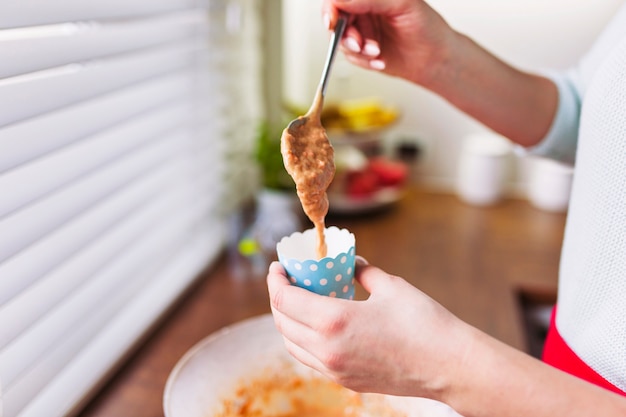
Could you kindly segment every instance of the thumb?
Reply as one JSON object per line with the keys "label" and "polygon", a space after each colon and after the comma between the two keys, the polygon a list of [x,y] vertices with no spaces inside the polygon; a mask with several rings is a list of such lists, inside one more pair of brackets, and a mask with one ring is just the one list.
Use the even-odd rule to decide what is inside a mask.
{"label": "thumb", "polygon": [[356,270],[356,279],[369,294],[374,294],[388,288],[392,280],[391,276],[379,268],[369,265],[360,265]]}
{"label": "thumb", "polygon": [[[322,7],[322,12],[324,23],[327,29],[331,30],[335,28],[339,14],[339,10],[351,15],[357,15],[370,13],[375,14],[384,14],[391,9],[387,0],[323,0]],[[349,21],[351,22],[354,20],[354,16]]]}

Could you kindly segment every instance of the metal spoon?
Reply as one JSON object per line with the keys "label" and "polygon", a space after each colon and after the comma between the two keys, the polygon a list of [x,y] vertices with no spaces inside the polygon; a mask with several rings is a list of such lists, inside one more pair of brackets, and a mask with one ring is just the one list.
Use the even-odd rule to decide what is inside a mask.
{"label": "metal spoon", "polygon": [[281,139],[281,151],[285,167],[296,183],[296,189],[305,213],[314,224],[318,234],[318,258],[326,257],[326,247],[324,237],[324,219],[328,211],[328,200],[326,191],[334,176],[335,170],[333,148],[321,123],[321,114],[329,75],[336,51],[347,24],[347,15],[340,15],[331,38],[326,60],[319,85],[313,102],[307,113],[290,122],[283,132]]}
{"label": "metal spoon", "polygon": [[326,92],[330,72],[336,53],[336,51],[344,32],[347,24],[347,16],[344,14],[340,14],[333,33],[331,37],[328,51],[320,82],[318,86],[314,100],[312,105],[306,114],[290,122],[287,129],[297,132],[299,127],[307,122],[308,118],[315,117],[319,119],[323,106],[323,102]]}

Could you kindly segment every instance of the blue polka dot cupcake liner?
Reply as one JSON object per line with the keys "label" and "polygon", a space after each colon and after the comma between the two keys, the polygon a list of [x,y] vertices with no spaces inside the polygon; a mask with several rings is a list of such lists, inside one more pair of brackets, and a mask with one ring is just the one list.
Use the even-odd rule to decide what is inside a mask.
{"label": "blue polka dot cupcake liner", "polygon": [[345,229],[339,229],[335,226],[325,229],[325,237],[328,249],[326,258],[316,260],[316,233],[314,229],[310,229],[301,233],[297,232],[281,240],[277,245],[277,251],[279,262],[283,265],[292,284],[322,295],[352,300],[355,294],[355,282],[354,278],[355,264],[355,240],[354,235]]}

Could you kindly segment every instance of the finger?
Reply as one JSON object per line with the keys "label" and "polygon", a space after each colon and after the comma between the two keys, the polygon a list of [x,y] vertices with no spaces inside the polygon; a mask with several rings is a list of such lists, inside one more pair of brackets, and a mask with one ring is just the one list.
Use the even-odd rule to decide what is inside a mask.
{"label": "finger", "polygon": [[284,276],[286,280],[287,279],[287,275],[285,270],[281,263],[277,261],[273,261],[268,268],[269,274],[276,274]]}
{"label": "finger", "polygon": [[270,265],[268,274],[266,278],[270,300],[270,304],[273,309],[281,305],[282,304],[282,300],[285,296],[290,297],[292,290],[297,290],[297,288],[291,286],[289,279],[283,266],[278,262],[274,261]]}
{"label": "finger", "polygon": [[309,352],[298,345],[294,343],[287,338],[283,337],[285,347],[290,354],[296,359],[303,364],[322,373],[326,373],[327,371],[326,367],[323,364],[318,358]]}
{"label": "finger", "polygon": [[[274,321],[279,332],[293,343],[301,347],[314,355],[324,350],[329,345],[328,340],[334,336],[331,332],[335,330],[334,326],[327,324],[326,326],[315,329],[292,319],[274,308],[273,313]],[[336,326],[337,329],[343,326]]]}
{"label": "finger", "polygon": [[[341,10],[333,5],[332,0],[324,0],[321,7],[322,13],[322,17],[325,27],[329,30],[334,30],[339,17],[340,11]],[[348,26],[351,24],[354,18],[353,16],[349,15],[348,18]]]}
{"label": "finger", "polygon": [[315,356],[315,352],[325,345],[320,334],[303,324],[293,320],[287,316],[276,310],[273,310],[274,321],[278,330],[286,340],[295,346],[299,346],[300,350],[306,351],[309,355],[313,357]]}
{"label": "finger", "polygon": [[355,270],[357,271],[369,265],[369,261],[363,257],[359,255],[356,255],[355,258]]}
{"label": "finger", "polygon": [[351,52],[357,54],[361,54],[364,42],[364,41],[360,33],[356,27],[350,26],[345,30],[345,35],[342,42],[343,46]]}
{"label": "finger", "polygon": [[383,71],[386,67],[385,61],[379,58],[373,59],[365,56],[361,54],[356,54],[344,47],[342,47],[342,51],[343,51],[346,58],[349,62],[355,65],[365,69],[379,71]]}
{"label": "finger", "polygon": [[355,278],[364,288],[368,293],[373,294],[387,289],[392,283],[392,277],[381,269],[370,265],[357,267]]}
{"label": "finger", "polygon": [[293,320],[276,310],[272,310],[275,323],[278,331],[282,334],[285,346],[291,355],[304,364],[321,372],[328,371],[323,362],[319,359],[319,353],[323,351],[328,345],[322,335],[310,328]]}
{"label": "finger", "polygon": [[285,270],[279,262],[275,261],[270,264],[267,277],[266,278],[269,293],[271,298],[273,294],[277,293],[281,287],[290,285],[290,282]]}
{"label": "finger", "polygon": [[362,15],[355,20],[354,25],[361,37],[361,53],[370,58],[375,58],[379,56],[381,52],[381,43],[380,30],[377,19],[371,15]]}
{"label": "finger", "polygon": [[275,310],[296,321],[312,328],[316,328],[326,320],[332,320],[336,312],[343,308],[342,303],[348,302],[346,300],[333,298],[316,294],[308,290],[291,285],[286,277],[284,270],[280,265],[272,265],[267,277],[267,281],[271,307]]}
{"label": "finger", "polygon": [[268,275],[267,276],[267,283],[271,306],[282,312],[285,304],[289,305],[290,303],[284,303],[284,300],[307,298],[309,292],[300,288],[291,285],[284,268],[278,262],[273,262],[270,266]]}
{"label": "finger", "polygon": [[338,13],[336,8],[332,5],[331,0],[324,0],[322,4],[322,18],[325,28],[329,30],[333,30],[337,20]]}
{"label": "finger", "polygon": [[371,38],[366,38],[364,43],[363,50],[363,54],[371,58],[375,58],[379,57],[381,53],[381,49],[380,42]]}

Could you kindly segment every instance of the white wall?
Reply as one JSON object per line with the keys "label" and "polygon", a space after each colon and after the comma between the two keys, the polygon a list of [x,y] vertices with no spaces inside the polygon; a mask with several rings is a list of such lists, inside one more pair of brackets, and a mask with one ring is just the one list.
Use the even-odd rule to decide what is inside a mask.
{"label": "white wall", "polygon": [[[603,26],[624,0],[499,0],[429,0],[430,4],[444,16],[453,27],[469,35],[504,60],[527,69],[540,68],[564,69],[573,64],[590,45]],[[393,140],[400,135],[416,137],[425,145],[426,153],[419,170],[421,179],[433,185],[448,188],[453,184],[462,137],[471,132],[484,131],[484,127],[453,108],[446,102],[421,88],[404,81],[354,67],[338,56],[330,85],[327,100],[376,96],[400,109],[403,118],[387,133],[388,140]],[[320,0],[283,0],[284,44],[283,87],[286,100],[306,106],[310,103],[320,75],[329,36],[321,23]],[[514,174],[510,183],[518,183],[522,177]]]}

